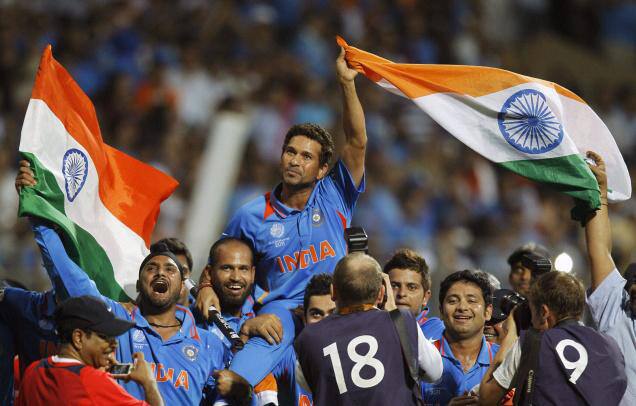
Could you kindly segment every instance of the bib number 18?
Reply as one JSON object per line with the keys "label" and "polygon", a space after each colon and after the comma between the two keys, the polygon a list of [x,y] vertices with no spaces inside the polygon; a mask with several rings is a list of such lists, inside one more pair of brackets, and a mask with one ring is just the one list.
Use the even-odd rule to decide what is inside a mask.
{"label": "bib number 18", "polygon": [[[366,335],[361,335],[351,340],[347,346],[347,354],[354,364],[350,374],[351,380],[357,387],[364,388],[370,388],[379,384],[384,379],[384,366],[380,360],[373,358],[377,352],[378,348],[378,343],[374,336]],[[340,394],[347,393],[347,388],[341,361],[339,355],[336,342],[335,342],[323,348],[323,355],[330,358],[336,381],[338,388]],[[364,366],[370,366],[374,371],[373,377],[368,378],[364,378],[359,374]],[[365,343],[370,348],[366,354],[359,354],[356,350],[358,345]]]}

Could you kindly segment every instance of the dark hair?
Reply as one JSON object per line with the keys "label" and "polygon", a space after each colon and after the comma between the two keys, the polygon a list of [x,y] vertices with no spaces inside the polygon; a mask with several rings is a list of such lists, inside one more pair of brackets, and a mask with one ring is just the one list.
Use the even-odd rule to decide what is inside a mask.
{"label": "dark hair", "polygon": [[252,246],[246,241],[242,239],[234,237],[226,237],[218,240],[214,243],[210,249],[209,254],[208,261],[208,265],[213,266],[217,264],[218,258],[218,251],[223,245],[234,242],[241,244],[245,246],[249,249],[251,256],[252,264],[254,261],[254,252]]}
{"label": "dark hair", "polygon": [[420,274],[422,286],[425,292],[431,289],[431,280],[428,266],[424,258],[411,249],[404,248],[397,250],[383,268],[384,273],[388,274],[391,269],[407,269]]}
{"label": "dark hair", "polygon": [[310,280],[305,289],[304,299],[303,301],[304,311],[306,312],[308,308],[309,301],[312,296],[316,296],[329,295],[331,291],[330,290],[333,280],[332,275],[325,273],[321,273],[313,276]]}
{"label": "dark hair", "polygon": [[540,276],[530,287],[530,303],[537,311],[544,304],[553,312],[558,320],[563,320],[569,318],[580,319],[584,311],[585,305],[585,289],[581,281],[568,273],[556,271],[552,271]]}
{"label": "dark hair", "polygon": [[451,286],[457,282],[464,282],[476,284],[481,289],[483,298],[486,305],[492,304],[493,288],[487,276],[484,272],[480,272],[469,270],[464,270],[455,272],[449,275],[441,282],[439,296],[439,300],[440,306],[442,306],[447,293]]}
{"label": "dark hair", "polygon": [[343,306],[367,304],[374,304],[382,285],[382,274],[381,269],[377,261],[368,255],[360,252],[355,252],[343,257],[337,264],[333,276],[333,285],[338,294],[338,306]]}
{"label": "dark hair", "polygon": [[319,143],[321,146],[321,151],[319,161],[320,165],[329,164],[334,154],[335,146],[332,136],[324,129],[318,125],[310,123],[306,123],[302,124],[298,124],[291,127],[285,135],[284,143],[282,149],[284,152],[290,141],[295,136],[304,136]]}
{"label": "dark hair", "polygon": [[167,247],[168,251],[169,251],[176,255],[181,255],[185,256],[189,271],[191,272],[193,268],[193,259],[191,254],[185,243],[177,238],[164,238],[157,241],[150,246],[150,251],[153,252],[162,244]]}
{"label": "dark hair", "polygon": [[510,267],[514,266],[516,263],[520,262],[522,257],[527,254],[532,254],[540,256],[549,259],[550,255],[549,251],[543,246],[534,242],[529,242],[519,247],[508,257],[507,261]]}

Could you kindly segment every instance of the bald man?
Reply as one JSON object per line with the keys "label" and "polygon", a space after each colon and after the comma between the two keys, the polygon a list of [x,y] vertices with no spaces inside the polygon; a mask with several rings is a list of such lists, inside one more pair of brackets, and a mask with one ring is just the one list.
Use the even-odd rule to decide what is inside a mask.
{"label": "bald man", "polygon": [[[419,383],[414,384],[407,372],[399,336],[390,313],[374,306],[384,297],[381,267],[375,259],[363,253],[353,253],[341,258],[334,271],[331,295],[336,304],[336,312],[319,323],[306,326],[295,342],[297,357],[297,381],[303,388],[312,392],[315,405],[384,405],[389,404],[416,405],[419,394]],[[436,348],[425,339],[412,314],[406,310],[393,310],[400,312],[409,341],[407,344],[416,357],[421,379],[431,382],[436,381],[442,374],[442,360]]]}

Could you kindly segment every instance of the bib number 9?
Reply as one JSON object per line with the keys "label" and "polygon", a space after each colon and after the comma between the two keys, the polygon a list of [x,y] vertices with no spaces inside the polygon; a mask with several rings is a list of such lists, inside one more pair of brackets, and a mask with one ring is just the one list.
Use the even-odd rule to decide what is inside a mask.
{"label": "bib number 9", "polygon": [[[573,370],[568,380],[574,384],[575,384],[587,367],[588,361],[588,354],[584,346],[574,340],[568,339],[564,339],[557,344],[555,348],[558,355],[564,367],[569,370]],[[577,351],[578,357],[576,361],[571,361],[565,358],[564,351],[566,347],[572,347]]]}
{"label": "bib number 9", "polygon": [[[377,385],[383,380],[385,371],[382,362],[374,357],[378,349],[378,343],[374,336],[366,335],[361,335],[351,340],[347,346],[347,354],[354,363],[351,373],[351,380],[358,388],[370,388]],[[323,355],[330,358],[336,381],[338,388],[340,394],[347,393],[347,389],[342,366],[337,347],[337,343],[335,342],[323,348]],[[370,366],[374,371],[373,377],[368,378],[364,378],[359,374],[364,366]],[[370,350],[365,354],[359,354],[356,350],[358,346],[363,343],[368,345]]]}

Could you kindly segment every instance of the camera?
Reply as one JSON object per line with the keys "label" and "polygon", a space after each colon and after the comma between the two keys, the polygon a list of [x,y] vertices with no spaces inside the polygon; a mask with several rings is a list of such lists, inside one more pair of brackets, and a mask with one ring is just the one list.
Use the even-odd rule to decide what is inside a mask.
{"label": "camera", "polygon": [[345,239],[347,243],[348,253],[358,252],[362,252],[368,255],[368,237],[363,227],[353,226],[345,229]]}
{"label": "camera", "polygon": [[514,291],[509,289],[497,289],[493,295],[493,311],[491,319],[485,323],[488,325],[493,325],[505,320],[515,307],[527,302],[526,298]]}
{"label": "camera", "polygon": [[108,370],[109,373],[113,375],[126,375],[130,374],[132,370],[133,364],[129,363],[126,363],[122,364],[112,364]]}

